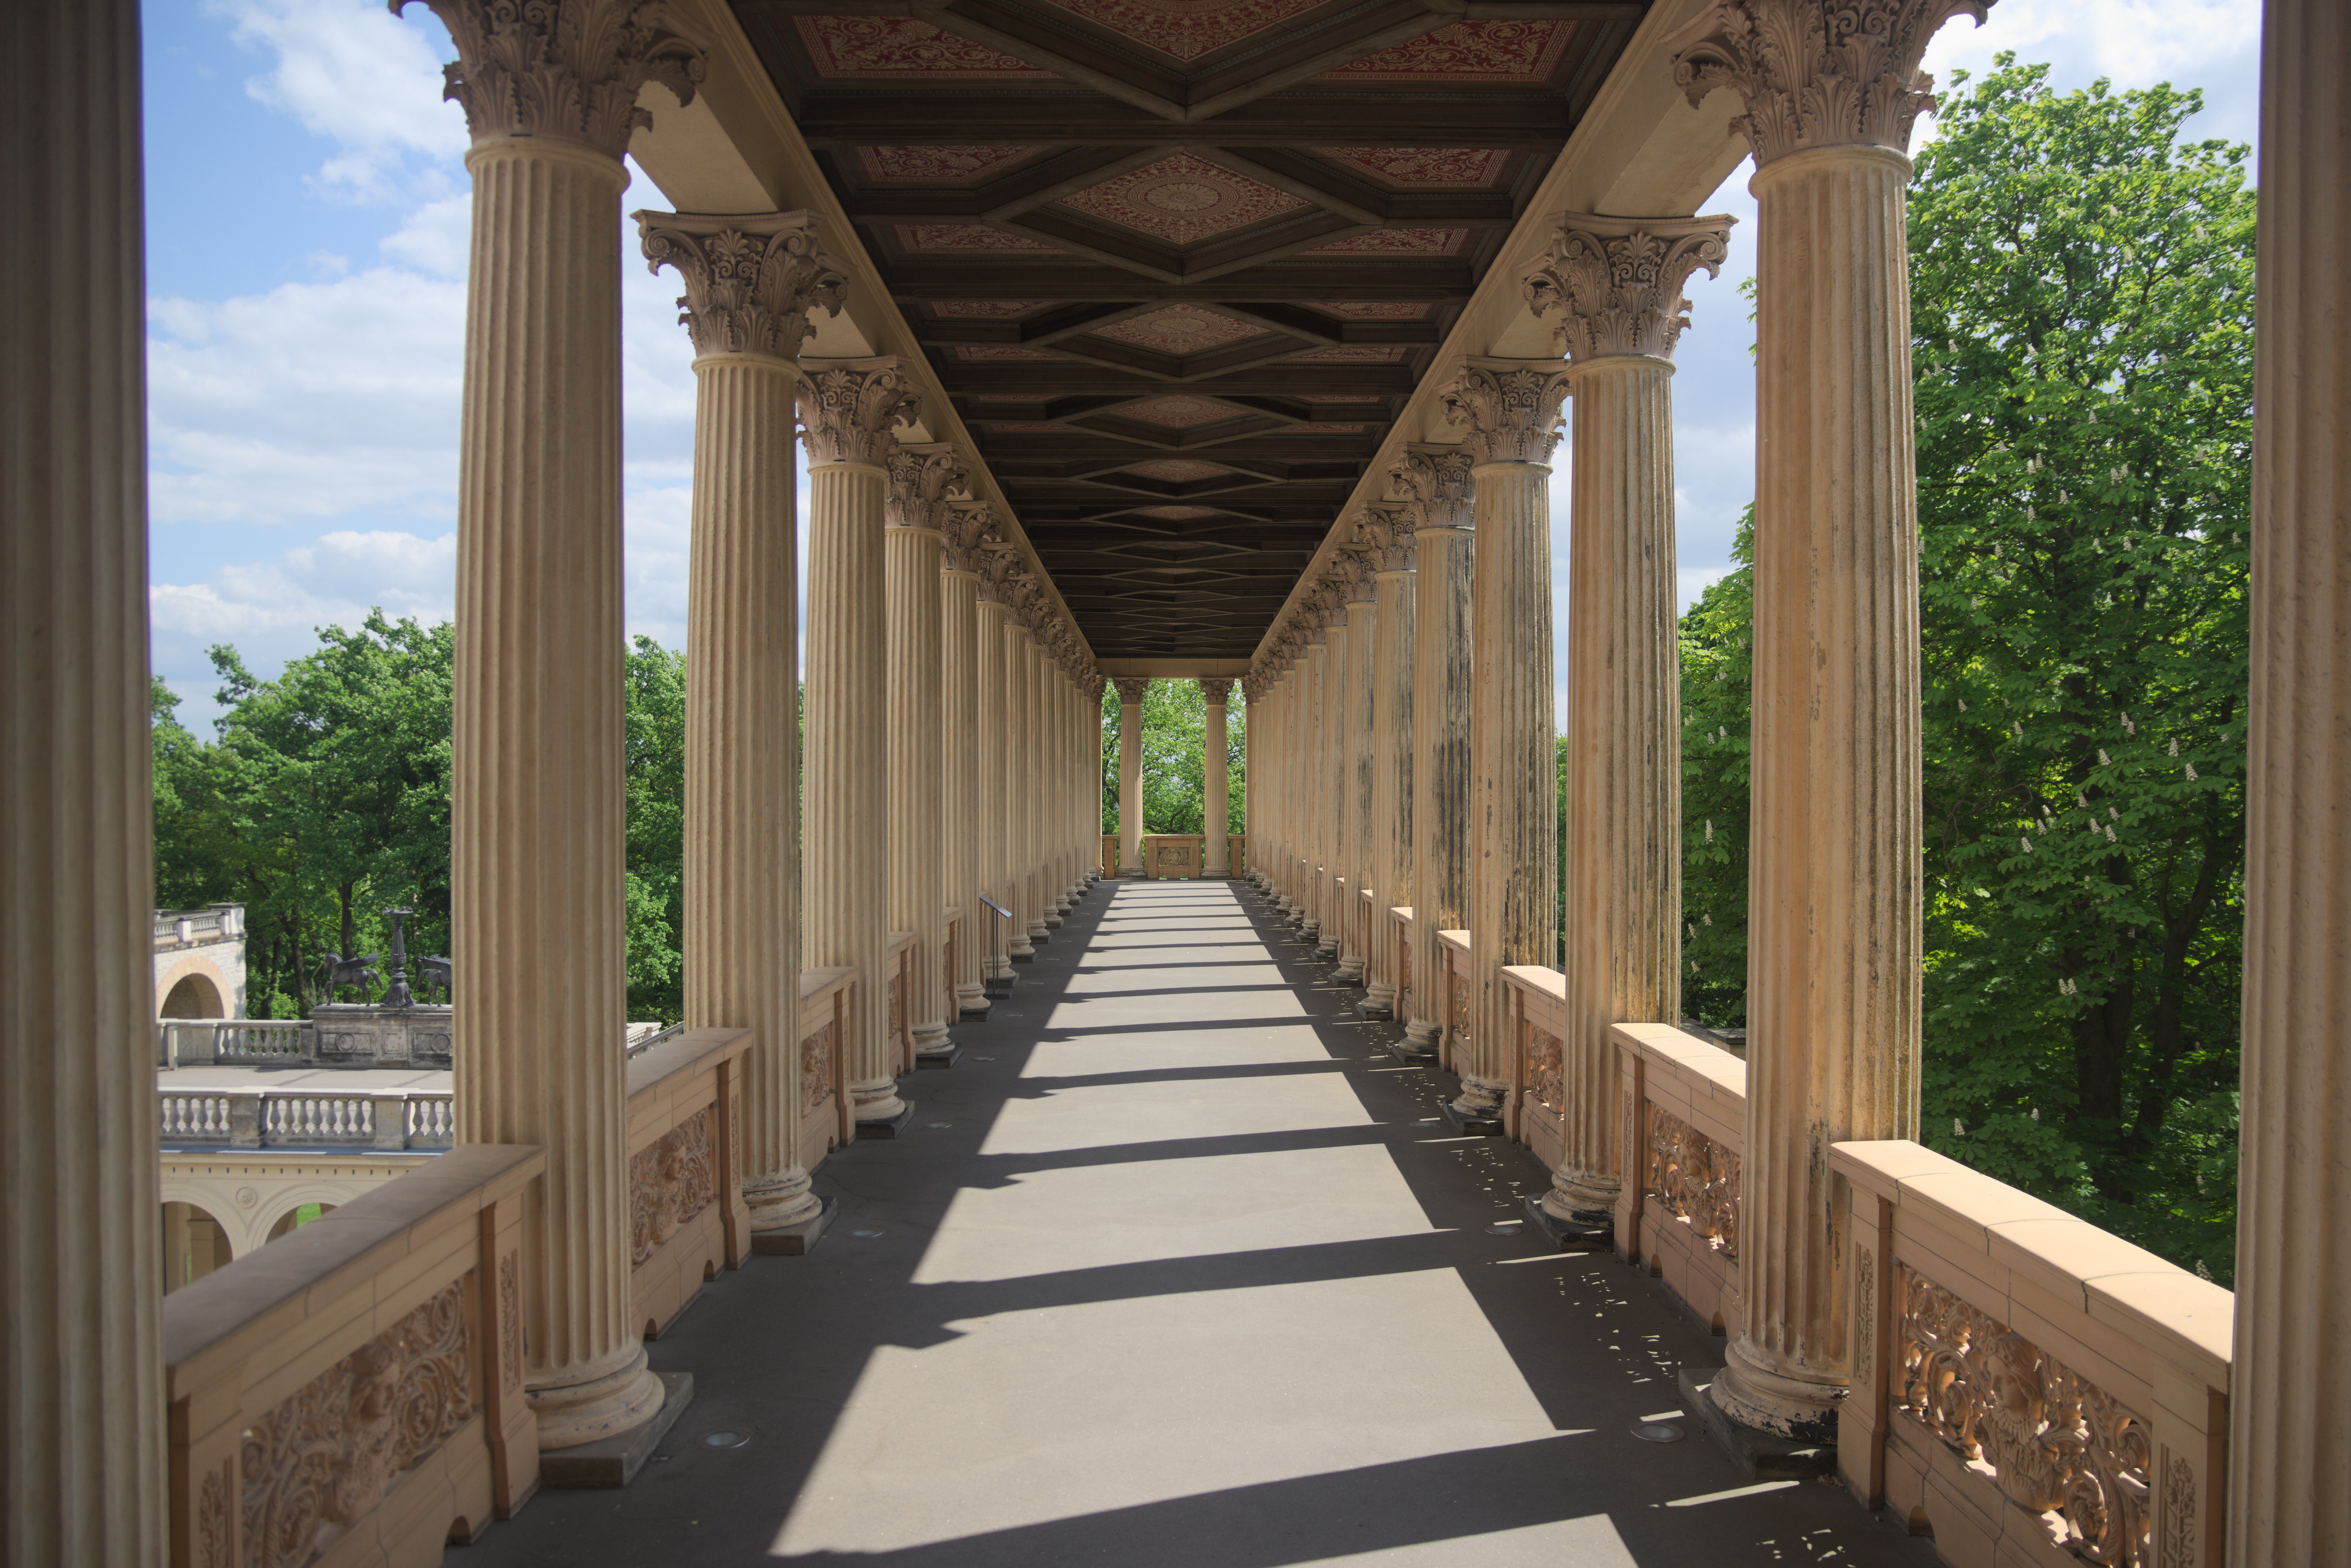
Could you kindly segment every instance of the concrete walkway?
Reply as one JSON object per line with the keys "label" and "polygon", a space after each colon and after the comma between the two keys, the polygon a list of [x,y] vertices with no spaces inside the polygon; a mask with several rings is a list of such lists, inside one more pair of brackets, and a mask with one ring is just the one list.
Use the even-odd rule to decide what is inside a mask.
{"label": "concrete walkway", "polygon": [[[656,1367],[694,1372],[699,1397],[635,1486],[622,1493],[544,1493],[450,1563],[623,1565],[852,1562],[918,1568],[1052,1568],[1062,1563],[1241,1568],[1330,1562],[1409,1565],[1919,1564],[1932,1555],[1822,1483],[1747,1485],[1699,1434],[1665,1447],[1629,1435],[1643,1416],[1676,1420],[1674,1366],[1719,1361],[1719,1347],[1638,1272],[1606,1257],[1550,1254],[1510,1220],[1542,1175],[1513,1145],[1449,1136],[1434,1084],[1378,1050],[1391,1026],[1359,1020],[1353,997],[1238,883],[1126,883],[1097,887],[985,1023],[958,1026],[965,1061],[903,1086],[919,1109],[905,1137],[837,1153],[816,1178],[843,1210],[820,1249],[805,1259],[759,1259],[715,1283],[652,1354]],[[701,1439],[727,1431],[749,1441],[716,1449]]]}

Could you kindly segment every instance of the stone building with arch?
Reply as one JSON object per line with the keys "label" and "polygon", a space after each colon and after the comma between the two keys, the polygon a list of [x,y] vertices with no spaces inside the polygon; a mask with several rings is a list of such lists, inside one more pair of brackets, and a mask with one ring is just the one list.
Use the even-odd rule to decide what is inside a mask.
{"label": "stone building with arch", "polygon": [[154,1016],[159,1019],[244,1019],[246,1015],[244,905],[230,903],[212,904],[202,910],[153,912],[153,953]]}

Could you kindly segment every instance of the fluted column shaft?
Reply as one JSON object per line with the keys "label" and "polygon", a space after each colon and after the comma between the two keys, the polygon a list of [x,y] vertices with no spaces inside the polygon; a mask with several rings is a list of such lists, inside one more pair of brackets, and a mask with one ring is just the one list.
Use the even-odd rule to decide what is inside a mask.
{"label": "fluted column shaft", "polygon": [[754,1232],[800,1224],[820,1212],[799,1147],[799,957],[800,951],[797,702],[798,612],[793,441],[796,365],[767,355],[721,353],[698,357],[687,650],[684,957],[684,1020],[689,1028],[746,1027],[755,1037],[746,1058],[744,1194]]}
{"label": "fluted column shaft", "polygon": [[960,909],[955,973],[947,977],[957,1011],[987,1011],[982,956],[989,917],[977,899],[981,886],[981,803],[984,792],[977,649],[980,631],[977,600],[978,578],[975,570],[942,567],[938,586],[943,698],[939,717],[939,753],[941,761],[943,855],[949,883],[945,902]]}
{"label": "fluted column shaft", "polygon": [[547,1170],[525,1212],[527,1385],[545,1448],[574,1446],[635,1426],[659,1409],[663,1386],[649,1371],[628,1301],[630,1247],[624,1123],[625,941],[623,929],[622,656],[618,224],[625,174],[617,157],[551,137],[478,141],[466,158],[475,183],[459,486],[453,753],[452,944],[463,955],[455,998],[457,1132],[460,1141],[540,1145]]}
{"label": "fluted column shaft", "polygon": [[1050,765],[1044,737],[1050,720],[1044,653],[1041,641],[1033,631],[1024,632],[1019,653],[1020,676],[1027,695],[1029,720],[1023,737],[1025,787],[1021,796],[1027,851],[1024,873],[1031,942],[1049,939],[1050,930],[1061,923],[1051,905],[1046,871],[1050,819],[1042,806]]}
{"label": "fluted column shaft", "polygon": [[[1406,566],[1380,571],[1376,575],[1375,653],[1372,681],[1376,692],[1372,756],[1373,792],[1368,816],[1369,881],[1375,895],[1367,943],[1365,1011],[1392,1014],[1402,977],[1388,909],[1412,900],[1415,878],[1413,782],[1415,716],[1413,702],[1416,571]],[[1391,555],[1410,559],[1407,551],[1391,550]]]}
{"label": "fluted column shaft", "polygon": [[1669,361],[1623,353],[1583,361],[1571,374],[1573,394],[1566,805],[1565,1029],[1562,1046],[1564,1154],[1543,1207],[1559,1217],[1597,1225],[1609,1220],[1625,1168],[1616,1050],[1608,1033],[1616,1021],[1677,1022],[1680,885],[1678,695]]}
{"label": "fluted column shaft", "polygon": [[1052,798],[1055,887],[1057,904],[1065,915],[1076,897],[1078,887],[1071,805],[1077,771],[1077,749],[1073,727],[1075,688],[1066,670],[1056,665],[1052,671],[1055,720],[1052,728],[1056,761]]}
{"label": "fluted column shaft", "polygon": [[1255,876],[1257,859],[1254,838],[1261,817],[1261,806],[1253,786],[1259,776],[1263,701],[1260,689],[1253,679],[1243,694],[1243,852],[1239,865],[1233,865],[1228,843],[1228,867],[1230,873]]}
{"label": "fluted column shaft", "polygon": [[[1010,870],[1006,783],[1010,727],[1004,655],[1005,606],[984,583],[976,610],[977,737],[978,750],[976,776],[976,844],[978,859],[978,887],[1008,908],[1015,907],[1009,887]],[[1014,934],[1007,922],[982,906],[967,912],[987,978],[998,981],[1012,977],[1006,944]]]}
{"label": "fluted column shaft", "polygon": [[1371,913],[1363,894],[1372,889],[1373,840],[1372,811],[1374,790],[1374,747],[1378,702],[1375,684],[1377,622],[1376,580],[1367,571],[1357,576],[1348,607],[1348,706],[1343,779],[1346,883],[1338,973],[1350,980],[1361,980],[1365,976]]}
{"label": "fluted column shaft", "polygon": [[1014,959],[1034,955],[1032,933],[1042,935],[1042,924],[1036,919],[1030,883],[1029,737],[1032,726],[1032,707],[1028,674],[1028,630],[1019,614],[1008,612],[1003,622],[998,658],[1003,674],[1007,721],[1003,774],[1004,902],[1013,915],[1008,924],[1008,952]]}
{"label": "fluted column shaft", "polygon": [[887,774],[887,700],[883,536],[885,470],[876,463],[834,462],[811,465],[806,667],[804,954],[809,967],[849,967],[858,975],[848,1011],[845,1055],[850,1066],[852,1111],[859,1121],[889,1121],[905,1110],[895,1091],[894,1046],[889,1036],[886,894],[884,789]]}
{"label": "fluted column shaft", "polygon": [[1350,841],[1349,806],[1352,790],[1349,775],[1351,712],[1352,643],[1344,605],[1335,606],[1325,629],[1327,653],[1322,670],[1323,687],[1315,804],[1320,822],[1318,836],[1319,892],[1317,955],[1339,958],[1348,907],[1353,896],[1347,855]]}
{"label": "fluted column shaft", "polygon": [[1743,1316],[1713,1397],[1736,1418],[1770,1431],[1829,1432],[1848,1377],[1845,1263],[1849,1209],[1825,1165],[1829,1143],[1917,1136],[1920,1029],[1920,756],[1916,508],[1904,193],[1909,162],[1885,147],[1842,146],[1796,152],[1765,163],[1752,182],[1758,203],[1758,457],[1749,992],[1750,1061],[1742,1196]]}
{"label": "fluted column shaft", "polygon": [[1295,904],[1290,890],[1290,873],[1295,859],[1290,847],[1293,820],[1290,796],[1294,769],[1290,761],[1294,741],[1294,667],[1287,665],[1278,668],[1270,685],[1269,720],[1264,733],[1270,738],[1264,776],[1267,798],[1271,803],[1270,831],[1259,864],[1275,895],[1278,909],[1286,915]]}
{"label": "fluted column shaft", "polygon": [[1436,933],[1469,925],[1470,759],[1474,535],[1469,528],[1448,525],[1416,528],[1413,674],[1413,805],[1414,865],[1410,1042],[1432,1050],[1447,1027],[1444,1006],[1447,956]]}
{"label": "fluted column shaft", "polygon": [[1330,635],[1325,628],[1322,636],[1308,645],[1303,664],[1300,773],[1302,931],[1318,938],[1324,919],[1327,874],[1328,801],[1329,798],[1327,747],[1331,730],[1329,706]]}
{"label": "fluted column shaft", "polygon": [[12,213],[29,228],[0,265],[0,339],[9,357],[0,399],[0,589],[8,677],[0,689],[0,945],[12,970],[0,996],[0,1138],[8,1191],[0,1204],[0,1304],[8,1340],[0,1362],[0,1562],[151,1568],[166,1561],[162,1251],[152,1034],[153,1000],[140,14],[127,0],[13,12],[0,113],[10,135]]}
{"label": "fluted column shaft", "polygon": [[915,934],[907,959],[906,1022],[915,1051],[936,1051],[947,1048],[942,959],[946,897],[941,756],[943,664],[939,578],[942,535],[933,528],[893,525],[884,528],[888,643],[888,779],[889,929]]}
{"label": "fluted column shaft", "polygon": [[1123,679],[1116,684],[1121,695],[1118,763],[1119,774],[1119,868],[1122,874],[1139,874],[1143,872],[1142,705],[1145,683]]}
{"label": "fluted column shaft", "polygon": [[2341,8],[2271,0],[2264,8],[2252,513],[2252,605],[2239,1239],[2227,1502],[2229,1563],[2351,1564],[2351,1500],[2336,1468],[2351,1439],[2351,1413],[2339,1396],[2351,1375],[2351,1257],[2341,1244],[2351,1203],[2351,1032],[2340,990],[2351,968],[2351,863],[2341,837],[2351,814],[2351,286],[2342,267],[2351,236],[2351,21]]}
{"label": "fluted column shaft", "polygon": [[1201,681],[1205,702],[1204,773],[1204,877],[1227,878],[1232,874],[1228,837],[1229,780],[1228,708],[1231,686],[1228,679]]}

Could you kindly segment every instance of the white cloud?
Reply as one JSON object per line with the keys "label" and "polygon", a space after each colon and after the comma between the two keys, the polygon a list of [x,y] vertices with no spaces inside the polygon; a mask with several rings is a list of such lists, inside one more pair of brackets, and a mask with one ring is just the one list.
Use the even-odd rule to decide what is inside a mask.
{"label": "white cloud", "polygon": [[2260,0],[2001,0],[1980,27],[1962,18],[1946,26],[1928,48],[1925,66],[1940,78],[1954,66],[1981,72],[1997,51],[2014,50],[2024,62],[2048,60],[2064,71],[2108,76],[2124,87],[2143,87],[2170,77],[2184,78],[2178,85],[2191,85],[2212,68],[2217,60],[2258,46]]}
{"label": "white cloud", "polygon": [[392,260],[405,263],[434,277],[463,279],[469,266],[472,201],[470,193],[459,193],[427,203],[411,212],[402,226],[380,243],[380,248]]}
{"label": "white cloud", "polygon": [[389,193],[414,154],[439,164],[461,159],[468,141],[463,116],[455,105],[443,101],[442,64],[448,43],[437,25],[398,19],[378,0],[212,0],[206,9],[233,21],[232,36],[241,46],[275,54],[273,68],[245,84],[251,97],[290,116],[339,149],[321,167],[321,183],[360,197],[380,197]]}

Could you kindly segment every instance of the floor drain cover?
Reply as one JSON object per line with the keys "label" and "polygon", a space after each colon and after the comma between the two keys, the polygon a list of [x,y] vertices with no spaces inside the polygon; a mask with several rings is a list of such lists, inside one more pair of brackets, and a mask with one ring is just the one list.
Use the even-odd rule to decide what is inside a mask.
{"label": "floor drain cover", "polygon": [[852,1237],[863,1239],[877,1238],[883,1234],[880,1229],[856,1229],[851,1232]]}
{"label": "floor drain cover", "polygon": [[1522,1229],[1524,1222],[1520,1220],[1505,1220],[1493,1223],[1486,1227],[1487,1233],[1498,1235],[1516,1235]]}
{"label": "floor drain cover", "polygon": [[733,1431],[717,1431],[704,1435],[699,1440],[704,1446],[715,1448],[736,1448],[746,1445],[749,1440],[748,1434]]}
{"label": "floor drain cover", "polygon": [[1673,1443],[1682,1441],[1685,1436],[1683,1428],[1677,1425],[1664,1422],[1640,1422],[1633,1425],[1630,1429],[1632,1435],[1643,1440],[1655,1443]]}

